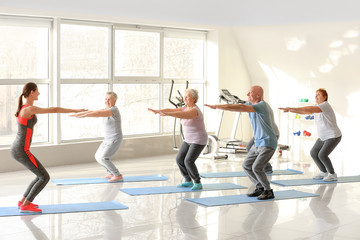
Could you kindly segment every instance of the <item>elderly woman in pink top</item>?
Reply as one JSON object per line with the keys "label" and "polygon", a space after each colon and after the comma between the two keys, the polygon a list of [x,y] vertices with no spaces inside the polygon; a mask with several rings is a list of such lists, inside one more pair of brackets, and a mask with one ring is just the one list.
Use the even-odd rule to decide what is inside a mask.
{"label": "elderly woman in pink top", "polygon": [[185,179],[186,181],[176,186],[180,187],[192,187],[192,190],[198,190],[202,189],[202,186],[199,173],[195,164],[196,160],[201,153],[208,141],[208,136],[205,127],[203,115],[201,111],[196,104],[198,97],[198,91],[194,89],[186,89],[184,95],[185,107],[173,109],[166,109],[156,110],[148,108],[148,110],[156,114],[160,114],[162,116],[169,116],[181,119],[184,135],[184,141],[180,148],[176,158],[181,174]]}

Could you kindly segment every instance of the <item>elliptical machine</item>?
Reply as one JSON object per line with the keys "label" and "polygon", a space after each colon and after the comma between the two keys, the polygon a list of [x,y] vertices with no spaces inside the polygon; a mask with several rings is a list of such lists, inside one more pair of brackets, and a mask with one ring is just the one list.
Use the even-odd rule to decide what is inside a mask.
{"label": "elliptical machine", "polygon": [[[184,98],[183,97],[179,90],[177,90],[179,96],[175,96],[178,102],[176,103],[171,99],[172,97],[173,90],[174,84],[174,80],[172,80],[170,92],[169,98],[168,99],[171,104],[176,108],[182,107],[185,106]],[[178,150],[178,148],[176,140],[176,128],[177,120],[178,119],[174,118],[173,137],[173,144],[174,144],[173,148],[174,150]],[[180,123],[180,135],[182,140],[184,140],[183,129],[182,131],[182,126]],[[186,90],[188,87],[189,83],[190,82],[186,81]]]}

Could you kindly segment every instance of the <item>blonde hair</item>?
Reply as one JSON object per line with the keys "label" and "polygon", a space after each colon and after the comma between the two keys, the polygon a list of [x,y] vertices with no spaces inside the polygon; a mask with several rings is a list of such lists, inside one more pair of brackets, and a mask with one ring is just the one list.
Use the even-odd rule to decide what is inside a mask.
{"label": "blonde hair", "polygon": [[190,93],[192,97],[193,98],[195,99],[195,103],[197,103],[199,97],[198,92],[196,89],[191,89],[189,88],[185,90],[185,93]]}

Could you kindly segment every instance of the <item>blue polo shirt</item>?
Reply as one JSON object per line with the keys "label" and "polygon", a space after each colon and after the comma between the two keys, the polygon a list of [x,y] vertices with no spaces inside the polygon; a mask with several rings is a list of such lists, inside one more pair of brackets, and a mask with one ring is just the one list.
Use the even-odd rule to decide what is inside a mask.
{"label": "blue polo shirt", "polygon": [[272,127],[270,113],[266,103],[263,101],[260,102],[255,104],[247,103],[247,105],[252,105],[256,112],[248,112],[250,120],[254,133],[254,143],[256,147],[268,147],[274,149],[276,149],[277,145],[277,138],[275,133]]}

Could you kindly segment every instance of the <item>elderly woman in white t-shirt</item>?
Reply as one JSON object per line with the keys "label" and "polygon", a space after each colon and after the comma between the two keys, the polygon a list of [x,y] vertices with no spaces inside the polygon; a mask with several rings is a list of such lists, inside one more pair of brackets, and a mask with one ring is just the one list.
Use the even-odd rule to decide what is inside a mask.
{"label": "elderly woman in white t-shirt", "polygon": [[123,135],[121,125],[121,117],[120,112],[116,105],[115,105],[118,98],[117,94],[112,91],[108,91],[105,96],[105,104],[106,108],[97,110],[86,111],[79,113],[71,115],[78,118],[93,117],[99,117],[103,118],[104,130],[104,139],[100,146],[95,154],[95,158],[98,163],[105,168],[108,174],[102,178],[109,179],[109,182],[118,182],[123,181],[123,176],[118,169],[111,160],[112,156],[117,152],[123,139]]}
{"label": "elderly woman in white t-shirt", "polygon": [[185,180],[186,181],[176,186],[179,187],[191,187],[192,190],[198,190],[202,189],[201,179],[197,168],[195,164],[196,159],[198,158],[208,141],[208,136],[205,127],[203,115],[196,103],[198,99],[198,91],[194,89],[186,89],[185,91],[184,98],[185,106],[181,108],[171,109],[164,109],[156,110],[149,108],[148,110],[156,114],[160,114],[162,116],[169,116],[177,118],[180,118],[184,133],[184,141],[181,146],[177,155],[176,160],[180,171]]}
{"label": "elderly woman in white t-shirt", "polygon": [[340,130],[337,125],[336,118],[335,114],[331,106],[328,102],[328,95],[325,89],[320,88],[316,92],[315,100],[317,104],[314,106],[309,106],[294,108],[286,107],[288,108],[279,108],[285,112],[291,112],[301,114],[314,114],[316,124],[319,138],[318,138],[310,152],[311,156],[316,164],[320,170],[320,173],[313,178],[316,179],[322,179],[325,181],[337,181],[337,175],[334,170],[333,166],[329,157],[330,154],[335,148],[341,140],[342,135]]}

